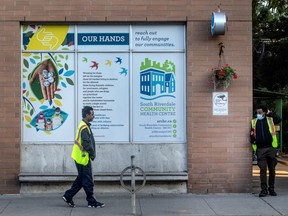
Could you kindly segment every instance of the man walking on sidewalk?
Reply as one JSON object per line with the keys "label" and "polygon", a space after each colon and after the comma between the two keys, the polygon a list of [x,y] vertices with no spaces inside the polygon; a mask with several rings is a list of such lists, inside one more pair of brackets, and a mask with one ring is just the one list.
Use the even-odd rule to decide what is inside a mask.
{"label": "man walking on sidewalk", "polygon": [[79,124],[77,130],[73,148],[71,157],[74,159],[78,173],[77,177],[73,183],[70,189],[66,191],[62,198],[70,207],[75,207],[73,200],[73,198],[79,190],[83,187],[86,194],[86,199],[88,203],[88,207],[96,208],[101,206],[101,208],[106,205],[97,201],[96,200],[93,194],[93,190],[94,184],[92,175],[92,171],[91,160],[93,161],[96,157],[95,148],[95,141],[90,127],[90,123],[94,118],[94,112],[92,107],[86,106],[82,110],[82,120]]}
{"label": "man walking on sidewalk", "polygon": [[[256,151],[258,165],[260,169],[261,193],[260,191],[259,197],[264,197],[268,195],[268,191],[271,196],[277,196],[277,194],[274,190],[275,178],[275,168],[277,164],[277,160],[276,157],[278,144],[276,135],[275,126],[272,118],[267,116],[268,108],[262,104],[257,107],[257,118],[251,120],[251,131],[250,135],[252,146],[254,151]],[[269,180],[268,182],[269,186],[267,191],[267,166],[269,170]]]}

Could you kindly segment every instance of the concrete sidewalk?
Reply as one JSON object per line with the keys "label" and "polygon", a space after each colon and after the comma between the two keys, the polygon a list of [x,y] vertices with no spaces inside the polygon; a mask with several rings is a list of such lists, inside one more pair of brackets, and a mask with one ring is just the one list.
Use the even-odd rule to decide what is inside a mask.
{"label": "concrete sidewalk", "polygon": [[[276,168],[276,185],[275,189],[278,194],[277,198],[269,196],[259,199],[258,194],[260,190],[259,169],[257,166],[253,166],[253,193],[221,194],[209,194],[205,195],[189,194],[164,194],[150,195],[141,193],[137,194],[137,215],[150,216],[176,216],[180,215],[187,216],[243,216],[269,216],[284,215],[288,216],[288,165],[284,163],[279,163]],[[106,204],[105,208],[92,209],[87,207],[87,203],[85,199],[85,195],[83,191],[74,197],[74,201],[77,206],[76,208],[69,207],[62,199],[63,193],[57,194],[29,194],[7,195],[0,195],[0,216],[79,216],[93,216],[97,215],[106,216],[114,216],[132,215],[131,196],[123,190],[124,192],[120,194],[99,194],[96,189],[95,193],[97,200]]]}
{"label": "concrete sidewalk", "polygon": [[[141,194],[137,195],[137,215],[151,216],[178,215],[208,216],[223,215],[232,216],[236,215],[241,216],[260,216],[288,215],[288,192],[279,192],[277,197],[268,196],[260,199],[257,194],[210,194],[206,195],[186,194],[173,194],[145,195]],[[69,207],[62,199],[62,194],[41,194],[0,195],[0,216],[49,216],[53,215],[58,216],[71,216],[75,215],[80,216],[91,216],[99,215],[103,216],[122,215],[132,215],[131,199],[129,195],[125,193],[116,195],[110,194],[106,195],[102,194],[97,196],[97,200],[106,204],[105,208],[99,208],[95,209],[87,207],[84,193],[80,193],[75,196],[74,201],[77,206],[76,208]]]}

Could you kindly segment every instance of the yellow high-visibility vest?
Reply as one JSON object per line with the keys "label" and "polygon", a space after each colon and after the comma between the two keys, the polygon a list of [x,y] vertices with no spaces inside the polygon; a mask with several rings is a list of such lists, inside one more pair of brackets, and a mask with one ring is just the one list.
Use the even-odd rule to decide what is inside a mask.
{"label": "yellow high-visibility vest", "polygon": [[[273,118],[271,117],[266,117],[266,119],[269,129],[269,131],[272,137],[272,147],[277,148],[278,146],[277,138],[276,133],[275,126],[273,122]],[[256,118],[255,118],[251,120],[252,129],[254,130],[254,136],[256,139],[256,124],[258,119]],[[256,144],[252,144],[252,147],[255,152],[257,150],[257,146]]]}
{"label": "yellow high-visibility vest", "polygon": [[87,128],[90,134],[91,134],[91,132],[87,124],[82,120],[79,124],[77,129],[75,138],[73,147],[71,156],[75,161],[78,164],[86,166],[88,164],[89,160],[89,153],[85,151],[82,145],[81,133],[83,129]]}

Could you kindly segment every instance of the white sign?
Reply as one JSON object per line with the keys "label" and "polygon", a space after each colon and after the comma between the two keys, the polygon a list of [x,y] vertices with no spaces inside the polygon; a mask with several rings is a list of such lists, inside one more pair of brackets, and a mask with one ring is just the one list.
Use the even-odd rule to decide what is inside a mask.
{"label": "white sign", "polygon": [[154,53],[149,53],[149,55],[144,53],[134,55],[133,76],[134,91],[133,94],[133,142],[185,142],[185,125],[184,112],[185,114],[184,101],[185,97],[184,90],[184,82],[183,53],[164,54]]}
{"label": "white sign", "polygon": [[168,25],[170,26],[156,25],[153,26],[149,25],[138,25],[133,27],[132,31],[133,41],[133,50],[183,50],[184,48],[184,26],[178,25]]}
{"label": "white sign", "polygon": [[129,142],[129,76],[130,72],[128,67],[129,63],[129,54],[125,53],[81,53],[78,57],[78,109],[81,113],[82,106],[92,106],[94,110],[95,116],[94,120],[92,123],[91,128],[95,137],[96,142],[104,141]]}
{"label": "white sign", "polygon": [[228,115],[228,92],[213,92],[212,98],[213,106],[213,115]]}

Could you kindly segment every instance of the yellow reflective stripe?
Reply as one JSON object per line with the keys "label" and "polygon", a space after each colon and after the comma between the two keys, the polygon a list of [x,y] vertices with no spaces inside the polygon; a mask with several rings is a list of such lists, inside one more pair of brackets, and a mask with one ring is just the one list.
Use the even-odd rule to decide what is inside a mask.
{"label": "yellow reflective stripe", "polygon": [[[87,127],[87,128],[89,132],[90,135],[91,133],[91,132],[89,128],[86,123],[82,121],[79,125],[80,127],[77,132],[78,132],[77,135],[76,139],[74,140],[74,144],[76,144],[79,148],[82,152],[83,151],[83,147],[81,143],[80,145],[80,136],[83,129]],[[80,124],[83,124],[81,127]]]}
{"label": "yellow reflective stripe", "polygon": [[254,134],[253,134],[256,139],[256,125],[257,119],[252,119],[251,124],[252,122],[252,127],[254,130]]}
{"label": "yellow reflective stripe", "polygon": [[252,121],[252,127],[253,129],[257,127],[256,126],[257,119],[252,119],[251,123]]}
{"label": "yellow reflective stripe", "polygon": [[[267,119],[269,122],[269,128],[273,129],[272,130],[272,133],[276,133],[275,132],[275,128],[274,124],[272,120],[272,118],[267,118]],[[272,134],[272,135],[273,135],[274,134]]]}

